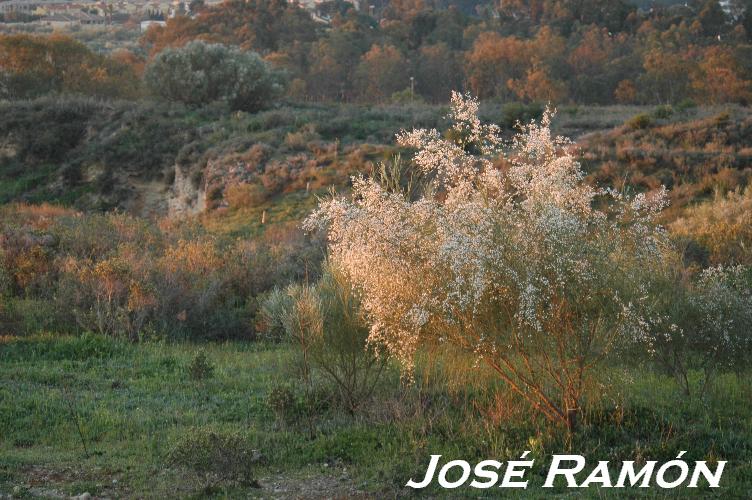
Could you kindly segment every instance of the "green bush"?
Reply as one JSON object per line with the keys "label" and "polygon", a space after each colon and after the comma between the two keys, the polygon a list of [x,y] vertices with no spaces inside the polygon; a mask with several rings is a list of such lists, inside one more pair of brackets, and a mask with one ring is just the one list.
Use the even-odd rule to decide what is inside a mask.
{"label": "green bush", "polygon": [[687,98],[679,102],[676,106],[676,110],[681,113],[688,111],[697,107],[697,103],[691,99]]}
{"label": "green bush", "polygon": [[257,331],[261,337],[268,340],[279,341],[285,338],[286,334],[286,330],[283,321],[285,313],[293,307],[293,301],[289,294],[284,289],[274,288],[263,296],[258,316]]}
{"label": "green bush", "polygon": [[662,120],[669,119],[674,113],[674,108],[670,105],[663,105],[655,108],[653,112],[653,116],[655,119]]}
{"label": "green bush", "polygon": [[203,428],[195,428],[190,430],[174,443],[167,456],[167,461],[170,465],[185,467],[207,475],[207,479],[214,480],[234,481],[245,485],[258,487],[258,482],[254,479],[253,470],[260,457],[245,437],[239,433]]}
{"label": "green bush", "polygon": [[653,125],[654,121],[653,117],[649,114],[645,113],[641,113],[629,119],[626,123],[627,127],[634,130],[646,129]]}
{"label": "green bush", "polygon": [[215,367],[203,350],[199,350],[195,355],[187,367],[187,373],[190,378],[195,381],[204,380],[213,377]]}
{"label": "green bush", "polygon": [[270,389],[267,398],[267,403],[274,413],[277,420],[282,423],[288,424],[296,420],[298,416],[297,411],[296,397],[292,389],[289,385],[276,385]]}
{"label": "green bush", "polygon": [[281,73],[272,70],[257,53],[240,51],[240,49],[219,44],[211,44],[201,41],[193,41],[180,48],[168,48],[159,53],[146,68],[144,79],[147,87],[153,95],[169,100],[198,106],[217,101],[224,101],[234,110],[254,112],[266,106],[283,91],[283,81]]}
{"label": "green bush", "polygon": [[313,385],[318,375],[334,386],[340,402],[350,414],[354,413],[372,393],[385,366],[386,358],[367,343],[369,328],[352,288],[338,270],[328,267],[321,279],[315,286],[293,285],[288,292],[293,302],[292,307],[282,313],[281,321],[288,335],[298,349],[298,364],[299,372],[307,384]]}
{"label": "green bush", "polygon": [[[685,396],[689,396],[694,392],[690,375],[693,370],[703,374],[700,392],[704,393],[718,373],[744,370],[752,360],[752,268],[741,266],[727,267],[719,266],[703,270],[697,279],[687,280],[678,269],[673,279],[657,279],[649,293],[653,298],[650,319],[640,327],[643,331],[638,338],[661,369],[675,377]],[[644,359],[645,349],[637,352],[639,360]]]}
{"label": "green bush", "polygon": [[669,104],[664,104],[663,106],[659,106],[653,110],[653,116],[658,120],[668,120],[674,113],[674,108]]}
{"label": "green bush", "polygon": [[539,103],[535,103],[527,104],[519,102],[512,102],[504,105],[502,109],[502,116],[499,125],[509,129],[515,128],[518,124],[526,124],[532,120],[539,120],[543,116],[544,106]]}

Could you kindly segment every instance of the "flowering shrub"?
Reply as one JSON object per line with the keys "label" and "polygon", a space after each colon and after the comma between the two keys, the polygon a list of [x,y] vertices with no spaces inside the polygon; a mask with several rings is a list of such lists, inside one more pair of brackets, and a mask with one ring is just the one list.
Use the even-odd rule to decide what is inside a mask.
{"label": "flowering shrub", "polygon": [[[415,148],[414,165],[433,180],[424,195],[413,201],[371,179],[354,177],[351,199],[335,198],[324,201],[304,224],[309,229],[324,227],[328,233],[330,258],[361,295],[362,305],[371,324],[368,342],[382,346],[410,372],[416,352],[423,343],[447,344],[468,352],[493,369],[505,383],[551,420],[575,428],[585,385],[592,381],[595,368],[638,314],[648,275],[660,271],[669,246],[663,231],[652,222],[665,204],[665,190],[628,199],[612,191],[597,191],[584,183],[580,165],[572,158],[568,140],[550,135],[551,112],[547,111],[539,124],[526,125],[507,150],[499,137],[499,127],[480,123],[477,100],[453,93],[451,114],[452,128],[444,137],[436,130],[417,130],[398,134],[399,145]],[[509,158],[507,170],[494,169],[492,160],[505,152]]]}
{"label": "flowering shrub", "polygon": [[707,372],[714,371],[724,368],[745,368],[752,357],[752,269],[741,266],[725,267],[710,267],[702,272],[696,285],[691,302],[699,317],[698,322],[694,325],[695,335],[700,343],[699,351],[704,353],[702,367]]}
{"label": "flowering shrub", "polygon": [[712,380],[713,375],[722,370],[738,370],[747,367],[752,357],[752,269],[741,266],[724,267],[719,266],[704,269],[695,280],[690,280],[679,274],[668,280],[663,277],[657,281],[659,286],[652,289],[650,305],[639,320],[631,324],[643,353],[644,347],[661,368],[675,377],[685,396],[692,396],[692,387],[689,375],[691,370],[700,370],[703,375],[701,390],[705,391]]}

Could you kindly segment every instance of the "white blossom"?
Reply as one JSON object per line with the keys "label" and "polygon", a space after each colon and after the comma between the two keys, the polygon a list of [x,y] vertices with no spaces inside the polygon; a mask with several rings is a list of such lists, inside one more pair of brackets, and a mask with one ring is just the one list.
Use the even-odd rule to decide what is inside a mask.
{"label": "white blossom", "polygon": [[[477,117],[478,101],[454,92],[449,118],[454,122],[447,139],[435,130],[402,131],[397,138],[399,145],[415,148],[414,165],[433,179],[433,188],[415,202],[398,193],[388,192],[373,180],[357,176],[349,199],[335,198],[325,201],[304,223],[309,230],[319,226],[327,230],[330,256],[362,295],[362,304],[372,322],[371,341],[381,343],[408,368],[421,341],[451,342],[465,348],[480,359],[503,358],[513,350],[524,350],[527,342],[538,343],[560,336],[576,347],[587,341],[605,350],[615,332],[627,333],[624,323],[632,323],[632,331],[648,320],[639,316],[639,308],[624,304],[614,279],[628,282],[641,271],[633,262],[649,263],[666,245],[664,232],[652,223],[665,201],[665,191],[631,199],[612,191],[598,191],[586,183],[569,141],[551,134],[552,111],[546,111],[541,122],[527,124],[506,149],[497,126],[483,125]],[[595,196],[608,197],[607,211],[594,209]],[[508,160],[508,170],[496,169],[493,161],[503,154]]]}

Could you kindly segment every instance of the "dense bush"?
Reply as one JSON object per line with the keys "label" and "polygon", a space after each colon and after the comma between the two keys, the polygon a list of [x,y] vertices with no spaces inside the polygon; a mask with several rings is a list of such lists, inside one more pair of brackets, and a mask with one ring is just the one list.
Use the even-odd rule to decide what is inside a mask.
{"label": "dense bush", "polygon": [[279,341],[287,338],[287,333],[285,328],[284,319],[286,312],[293,307],[293,300],[286,290],[278,288],[274,288],[263,296],[259,310],[258,318],[259,322],[257,328],[261,336],[268,340]]}
{"label": "dense bush", "polygon": [[637,130],[649,128],[653,123],[653,118],[650,114],[646,113],[642,113],[635,116],[626,122],[626,126],[632,129]]}
{"label": "dense bush", "polygon": [[540,120],[544,111],[544,106],[538,103],[526,104],[518,102],[512,102],[504,105],[502,109],[501,125],[508,129],[515,129],[520,124],[525,124],[533,120]]}
{"label": "dense bush", "polygon": [[161,52],[147,65],[144,77],[147,87],[153,95],[167,99],[193,105],[202,105],[215,101],[227,102],[231,109],[254,112],[268,105],[283,89],[283,80],[281,74],[271,69],[256,53],[246,52],[219,44],[210,44],[199,41],[194,41],[181,48],[167,49]]}
{"label": "dense bush", "polygon": [[199,473],[205,474],[207,480],[211,485],[217,481],[233,481],[248,486],[259,486],[254,477],[254,470],[259,459],[258,453],[253,449],[248,439],[239,433],[205,428],[194,428],[176,440],[169,451],[167,457],[167,462],[171,465],[189,468]]}
{"label": "dense bush", "polygon": [[191,380],[198,381],[204,380],[213,377],[215,367],[208,357],[205,351],[199,350],[195,355],[186,368],[187,374]]}
{"label": "dense bush", "polygon": [[[629,200],[612,191],[599,193],[582,181],[583,174],[561,138],[551,137],[549,112],[544,115],[542,125],[529,125],[515,138],[510,168],[502,172],[492,166],[502,144],[499,127],[484,125],[477,118],[478,102],[455,93],[453,98],[451,142],[432,130],[417,130],[397,136],[401,145],[418,149],[414,162],[422,171],[436,175],[431,189],[414,202],[399,192],[390,192],[373,180],[361,178],[355,181],[351,200],[336,198],[325,201],[307,222],[309,228],[323,227],[328,231],[330,257],[360,294],[370,325],[369,342],[383,346],[410,371],[420,348],[426,345],[447,345],[487,365],[513,390],[549,419],[574,430],[583,407],[583,394],[596,378],[598,364],[626,335],[632,321],[628,314],[641,318],[642,290],[649,276],[663,272],[664,255],[672,252],[663,232],[653,221],[664,205],[663,191]],[[603,211],[592,208],[597,193],[611,198]]]}
{"label": "dense bush", "polygon": [[47,94],[80,94],[93,97],[108,98],[134,98],[140,94],[139,81],[133,66],[121,60],[97,54],[81,43],[69,37],[57,35],[46,36],[19,35],[0,35],[0,98],[21,99],[32,98]]}
{"label": "dense bush", "polygon": [[229,185],[225,190],[224,197],[231,208],[248,208],[257,206],[264,202],[269,195],[263,185],[243,183]]}
{"label": "dense bush", "polygon": [[0,137],[12,137],[12,143],[17,149],[14,156],[18,160],[32,162],[36,160],[48,161],[62,158],[80,144],[85,134],[87,122],[92,116],[101,112],[104,106],[94,100],[70,97],[53,99],[48,97],[28,102],[6,103],[0,104],[0,112],[3,116],[0,126]]}
{"label": "dense bush", "polygon": [[[32,333],[42,326],[62,332],[90,331],[135,340],[154,334],[183,338],[253,338],[257,296],[276,286],[284,286],[307,275],[316,278],[320,257],[314,246],[298,232],[270,230],[267,235],[253,242],[217,236],[189,223],[165,222],[159,227],[144,220],[120,214],[84,215],[52,207],[9,206],[5,208],[0,219],[0,265],[4,279],[6,305],[1,312],[3,321],[19,333]],[[36,301],[35,311],[47,303],[53,312],[43,322],[30,320],[28,301]]]}
{"label": "dense bush", "polygon": [[291,285],[286,292],[286,297],[279,291],[272,292],[261,306],[262,314],[265,319],[267,335],[271,335],[280,329],[284,329],[285,337],[295,345],[294,369],[308,389],[312,390],[319,379],[325,380],[334,387],[342,404],[350,413],[354,413],[366,398],[372,393],[384,367],[386,360],[375,347],[367,344],[369,328],[358,300],[352,289],[338,270],[329,266],[318,283],[314,285]]}
{"label": "dense bush", "polygon": [[703,375],[700,392],[704,393],[714,376],[721,372],[744,370],[752,359],[752,268],[739,266],[727,267],[718,266],[705,269],[696,277],[691,279],[679,270],[669,280],[658,278],[647,289],[651,298],[647,313],[639,323],[633,321],[634,337],[642,347],[637,352],[638,360],[643,361],[646,354],[657,363],[660,368],[675,377],[685,396],[689,396],[694,392],[690,373],[699,372]]}

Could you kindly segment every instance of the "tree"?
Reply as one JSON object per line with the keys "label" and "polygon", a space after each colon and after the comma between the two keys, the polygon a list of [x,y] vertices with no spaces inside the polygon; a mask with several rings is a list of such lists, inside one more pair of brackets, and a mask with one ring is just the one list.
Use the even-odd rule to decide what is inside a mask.
{"label": "tree", "polygon": [[570,53],[568,57],[568,62],[574,73],[572,88],[572,98],[579,102],[595,102],[608,103],[612,96],[613,84],[608,77],[607,67],[613,59],[614,47],[614,42],[606,29],[593,26],[584,32],[578,44]]}
{"label": "tree", "polygon": [[81,43],[69,37],[56,35],[46,37],[25,35],[0,36],[0,83],[9,98],[29,98],[53,92],[62,93],[74,93],[100,97],[133,98],[139,93],[138,82],[133,65],[119,57],[111,58],[96,54]]}
{"label": "tree", "polygon": [[676,53],[664,48],[654,48],[645,54],[643,64],[645,72],[638,80],[638,86],[645,99],[650,102],[667,103],[673,103],[687,97],[689,90],[689,78],[693,70],[693,63],[680,53]]}
{"label": "tree", "polygon": [[622,0],[560,0],[552,2],[545,2],[544,22],[560,30],[566,35],[578,23],[584,25],[595,25],[602,26],[612,32],[621,31],[625,26],[629,14],[634,11],[634,7],[629,2]]}
{"label": "tree", "polygon": [[314,97],[320,99],[348,99],[352,97],[356,70],[362,56],[369,48],[370,44],[362,31],[344,28],[342,29],[333,29],[327,36],[312,44],[310,49],[308,73],[306,77],[308,92]]}
{"label": "tree", "polygon": [[361,96],[373,101],[382,101],[396,92],[406,88],[409,81],[409,71],[407,63],[404,57],[396,47],[389,45],[373,45],[369,51],[363,56],[357,70],[357,78]]}
{"label": "tree", "polygon": [[391,0],[384,11],[384,15],[387,19],[400,20],[409,20],[428,9],[424,0]]}
{"label": "tree", "polygon": [[460,88],[464,81],[464,72],[457,53],[452,52],[444,42],[435,45],[423,46],[418,53],[415,75],[417,92],[431,102],[446,102],[450,96],[453,89]]}
{"label": "tree", "polygon": [[691,84],[700,99],[710,104],[715,104],[727,102],[749,102],[752,98],[752,81],[743,78],[732,53],[729,49],[718,46],[711,46],[704,50],[701,60],[696,71],[693,76]]}
{"label": "tree", "polygon": [[597,366],[629,330],[632,321],[639,320],[644,285],[653,276],[660,275],[670,246],[653,220],[663,206],[665,191],[628,200],[614,192],[602,211],[592,207],[596,191],[583,182],[583,173],[571,154],[566,140],[550,136],[551,115],[547,112],[540,125],[530,124],[515,140],[511,164],[505,172],[495,168],[493,161],[501,151],[500,128],[482,124],[477,117],[478,102],[455,93],[452,98],[450,141],[435,130],[416,130],[398,135],[400,146],[416,148],[415,167],[434,179],[416,201],[398,189],[389,190],[374,179],[356,178],[351,199],[334,198],[324,201],[306,222],[308,229],[323,228],[328,232],[330,259],[357,290],[371,326],[369,343],[385,347],[409,371],[420,348],[439,345],[467,354],[486,366],[546,417],[570,430],[576,429],[585,389],[597,376]]}
{"label": "tree", "polygon": [[180,47],[193,40],[201,40],[229,45],[235,45],[264,54],[271,51],[276,51],[297,41],[310,42],[316,38],[316,24],[305,10],[285,0],[230,0],[219,5],[204,8],[199,16],[192,18],[185,16],[177,16],[167,20],[166,27],[153,27],[143,37],[142,42],[153,56],[168,47]]}
{"label": "tree", "polygon": [[436,13],[436,26],[428,38],[428,43],[445,43],[454,50],[458,50],[463,48],[463,38],[464,30],[469,23],[467,18],[456,8],[450,7],[449,9]]}
{"label": "tree", "polygon": [[534,67],[529,70],[523,79],[515,80],[509,80],[507,84],[510,89],[514,92],[519,99],[528,101],[558,103],[563,102],[566,98],[568,93],[564,83],[552,78],[544,67]]}
{"label": "tree", "polygon": [[466,72],[469,86],[473,93],[481,98],[508,95],[506,84],[508,80],[522,78],[526,73],[529,63],[527,46],[524,41],[515,37],[504,37],[494,32],[486,32],[479,35],[470,51],[466,54]]}
{"label": "tree", "polygon": [[726,31],[727,25],[727,20],[726,15],[718,0],[707,0],[704,4],[696,19],[701,25],[703,34],[706,36],[715,37]]}
{"label": "tree", "polygon": [[622,104],[633,104],[636,102],[637,90],[635,86],[633,81],[629,80],[621,80],[617,86],[614,92],[614,97],[616,101]]}
{"label": "tree", "polygon": [[147,87],[153,95],[169,100],[181,102],[192,105],[200,105],[216,101],[225,101],[233,110],[256,111],[267,105],[269,101],[280,94],[283,89],[283,79],[281,74],[271,69],[258,54],[219,44],[211,44],[199,41],[194,41],[181,48],[167,49],[157,55],[147,66],[144,77]]}

